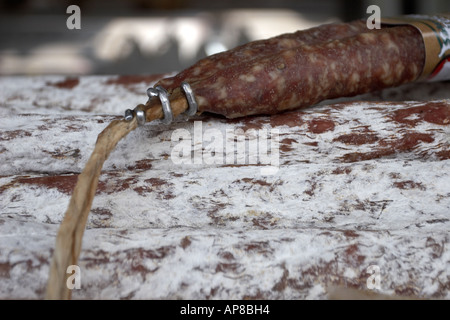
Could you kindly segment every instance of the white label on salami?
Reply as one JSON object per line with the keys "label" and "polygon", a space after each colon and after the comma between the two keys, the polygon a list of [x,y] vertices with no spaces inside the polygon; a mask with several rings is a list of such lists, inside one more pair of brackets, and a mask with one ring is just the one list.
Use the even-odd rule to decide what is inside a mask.
{"label": "white label on salami", "polygon": [[435,70],[427,79],[429,81],[440,81],[449,80],[450,78],[450,57],[447,57],[447,59],[441,62],[441,63]]}
{"label": "white label on salami", "polygon": [[444,13],[446,14],[426,15],[411,15],[395,18],[382,18],[382,23],[392,25],[408,24],[416,27],[421,32],[424,42],[426,54],[424,68],[420,78],[429,81],[435,81],[450,80],[450,13]]}

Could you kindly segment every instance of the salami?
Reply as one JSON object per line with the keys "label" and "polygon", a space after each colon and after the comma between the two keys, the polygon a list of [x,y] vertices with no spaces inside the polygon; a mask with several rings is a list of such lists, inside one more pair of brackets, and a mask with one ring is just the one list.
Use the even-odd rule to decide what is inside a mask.
{"label": "salami", "polygon": [[207,78],[216,72],[237,64],[250,61],[280,52],[284,50],[306,45],[341,39],[358,34],[367,30],[366,24],[362,19],[348,23],[335,23],[327,24],[306,30],[302,30],[292,33],[287,33],[265,40],[261,40],[255,41],[239,46],[234,49],[215,54],[201,60],[192,66],[182,71],[173,77],[162,79],[156,85],[160,85],[170,92],[180,86],[181,82],[186,81],[192,82]]}
{"label": "salami", "polygon": [[398,27],[377,32],[360,34],[353,37],[312,46],[304,46],[284,51],[278,54],[248,63],[234,66],[226,70],[219,71],[209,78],[192,84],[201,110],[222,114],[230,118],[256,114],[271,114],[286,110],[312,105],[326,99],[356,95],[398,85],[416,80],[422,71],[424,52],[419,33],[412,27]]}
{"label": "salami", "polygon": [[[327,25],[307,31],[300,32],[242,46],[228,52],[204,59],[197,64],[168,80],[163,79],[159,84],[167,84],[171,95],[170,100],[178,106],[175,115],[186,108],[185,96],[177,86],[182,81],[189,82],[198,102],[199,112],[210,112],[230,118],[259,114],[273,114],[287,110],[310,106],[327,99],[357,95],[403,84],[414,81],[419,77],[423,69],[425,50],[420,32],[411,26],[399,26],[370,31],[358,21],[347,25]],[[146,104],[147,109],[159,104],[155,99]],[[147,121],[155,118],[147,115]],[[163,115],[157,112],[157,118]],[[324,39],[329,34],[331,39]]]}

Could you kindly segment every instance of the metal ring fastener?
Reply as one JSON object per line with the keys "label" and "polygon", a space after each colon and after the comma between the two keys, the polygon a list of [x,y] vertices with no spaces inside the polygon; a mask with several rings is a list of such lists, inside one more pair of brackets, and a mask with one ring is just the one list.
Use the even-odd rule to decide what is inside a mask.
{"label": "metal ring fastener", "polygon": [[146,116],[144,110],[136,108],[134,110],[137,120],[138,125],[141,126],[145,124],[146,120]]}
{"label": "metal ring fastener", "polygon": [[153,87],[149,87],[147,90],[147,94],[150,99],[159,95],[158,91],[154,88]]}
{"label": "metal ring fastener", "polygon": [[128,108],[125,112],[124,118],[126,121],[130,121],[132,120],[134,116],[133,114],[133,110],[129,109]]}
{"label": "metal ring fastener", "polygon": [[188,102],[189,107],[187,111],[185,112],[188,116],[192,116],[196,114],[198,110],[198,105],[196,101],[195,97],[192,90],[190,86],[187,82],[182,82],[181,85],[181,87],[185,94]]}
{"label": "metal ring fastener", "polygon": [[[163,87],[159,86],[155,88],[151,87],[147,89],[147,94],[150,100],[151,98],[158,97],[161,103],[164,116],[162,120],[163,124],[170,124],[173,120],[173,114],[172,109],[170,105],[169,94]],[[192,116],[196,114],[198,110],[198,105],[192,90],[190,86],[187,82],[181,82],[181,90],[185,93],[186,97],[189,107],[185,112],[188,116]],[[127,109],[125,112],[125,121],[131,121],[135,115],[139,126],[144,125],[146,121],[146,116],[144,111],[138,106],[133,110]]]}
{"label": "metal ring fastener", "polygon": [[148,95],[150,99],[157,96],[159,97],[161,103],[164,116],[162,120],[164,124],[170,124],[173,120],[173,115],[168,97],[168,93],[163,87],[159,86],[158,85],[155,89],[151,87],[147,89],[147,95]]}
{"label": "metal ring fastener", "polygon": [[173,115],[168,96],[168,92],[162,87],[157,85],[156,90],[157,90],[159,94],[159,98],[161,102],[164,117],[162,120],[164,124],[170,124],[173,120]]}

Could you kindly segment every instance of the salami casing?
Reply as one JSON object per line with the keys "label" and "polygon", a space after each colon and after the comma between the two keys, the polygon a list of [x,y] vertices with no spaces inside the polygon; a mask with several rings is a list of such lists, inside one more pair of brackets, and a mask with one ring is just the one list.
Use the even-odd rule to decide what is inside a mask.
{"label": "salami casing", "polygon": [[182,95],[177,88],[182,81],[189,82],[198,102],[199,112],[209,112],[223,115],[228,118],[259,114],[272,114],[284,111],[313,105],[326,99],[351,96],[396,86],[416,80],[420,76],[424,63],[425,49],[420,32],[411,26],[399,26],[370,30],[360,21],[346,24],[332,24],[248,44],[229,51],[206,58],[172,78],[164,79],[158,83],[173,93],[171,99],[179,99]]}
{"label": "salami casing", "polygon": [[292,33],[283,34],[269,39],[250,42],[227,51],[212,55],[199,61],[192,66],[182,71],[173,77],[163,79],[156,84],[170,91],[180,86],[181,82],[186,81],[192,82],[207,78],[216,72],[237,64],[254,60],[286,50],[301,46],[341,39],[358,34],[367,30],[366,22],[358,20],[348,23],[337,23],[327,24],[306,30],[302,30]]}

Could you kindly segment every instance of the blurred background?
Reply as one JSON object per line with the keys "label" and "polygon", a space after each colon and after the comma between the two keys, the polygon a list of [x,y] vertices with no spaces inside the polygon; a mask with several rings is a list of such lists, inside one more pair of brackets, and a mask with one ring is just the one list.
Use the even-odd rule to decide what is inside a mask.
{"label": "blurred background", "polygon": [[[93,0],[89,1],[41,0],[0,0],[0,75],[27,75],[60,74],[80,75],[87,74],[152,74],[179,71],[208,55],[232,48],[243,43],[336,21],[348,21],[371,16],[366,11],[369,5],[379,5],[382,17],[406,14],[424,14],[450,11],[450,0],[326,0],[229,0],[225,1],[199,0]],[[66,12],[69,5],[77,5],[80,9],[79,29],[69,29],[67,25],[68,19],[73,23],[74,11]]]}

